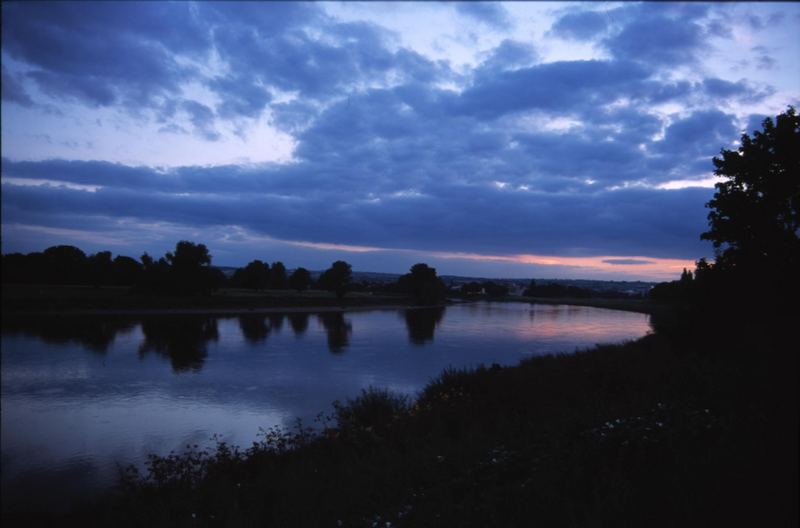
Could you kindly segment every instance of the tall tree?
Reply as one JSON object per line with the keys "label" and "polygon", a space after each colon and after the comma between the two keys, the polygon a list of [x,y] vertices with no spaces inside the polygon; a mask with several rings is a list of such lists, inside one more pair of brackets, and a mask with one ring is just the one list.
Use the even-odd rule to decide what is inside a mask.
{"label": "tall tree", "polygon": [[442,301],[445,296],[446,288],[441,279],[437,276],[436,269],[431,267],[424,263],[419,263],[412,266],[409,273],[402,276],[398,279],[398,289],[403,292],[411,295],[417,304],[426,305],[432,305]]}
{"label": "tall tree", "polygon": [[716,251],[716,262],[712,265],[698,263],[695,280],[701,294],[710,299],[744,300],[755,306],[751,301],[786,299],[799,293],[800,246],[800,118],[792,106],[774,120],[768,118],[763,121],[763,130],[743,135],[738,150],[721,150],[721,156],[714,158],[715,174],[726,179],[716,185],[717,192],[707,205],[711,210],[708,216],[709,230],[701,235],[702,239],[712,241]]}
{"label": "tall tree", "polygon": [[288,284],[287,271],[285,265],[280,261],[278,261],[273,263],[270,269],[270,278],[271,288],[276,289],[288,289]]}
{"label": "tall tree", "polygon": [[298,267],[300,268],[295,269],[289,279],[289,284],[291,288],[296,290],[299,292],[308,289],[311,284],[311,276],[309,271],[302,267]]}
{"label": "tall tree", "polygon": [[727,179],[715,185],[717,192],[707,206],[712,209],[708,216],[710,229],[701,235],[703,239],[712,241],[718,253],[716,265],[718,269],[737,270],[747,273],[779,270],[783,272],[800,269],[800,239],[797,234],[800,227],[800,118],[792,106],[785,113],[778,115],[775,121],[769,118],[763,120],[763,130],[754,132],[752,137],[747,134],[742,135],[738,150],[721,150],[721,157],[714,157],[715,174]]}
{"label": "tall tree", "polygon": [[352,269],[351,265],[344,261],[339,260],[333,263],[330,268],[324,271],[321,275],[318,282],[321,288],[334,292],[339,299],[343,298],[349,288],[352,277]]}

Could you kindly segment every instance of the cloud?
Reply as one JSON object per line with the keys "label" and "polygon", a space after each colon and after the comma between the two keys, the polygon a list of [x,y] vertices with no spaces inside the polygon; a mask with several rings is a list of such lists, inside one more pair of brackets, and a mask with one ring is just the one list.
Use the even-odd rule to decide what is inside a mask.
{"label": "cloud", "polygon": [[603,44],[614,57],[620,60],[636,61],[653,66],[674,66],[694,63],[700,50],[707,49],[707,38],[710,33],[698,23],[709,7],[701,5],[671,5],[660,8],[646,4],[623,7],[609,13],[609,18],[622,20],[618,31],[603,40]]}
{"label": "cloud", "polygon": [[644,80],[650,76],[650,71],[642,66],[629,62],[591,60],[587,61],[559,61],[492,75],[481,76],[461,95],[460,112],[488,117],[494,117],[509,113],[530,109],[542,109],[554,111],[567,111],[610,103],[615,100],[626,87]]}
{"label": "cloud", "polygon": [[653,261],[640,259],[603,259],[602,262],[613,265],[648,265],[653,263]]}
{"label": "cloud", "polygon": [[190,121],[192,124],[196,133],[211,141],[215,141],[220,138],[220,134],[214,130],[214,112],[207,106],[193,100],[186,100],[181,105],[183,110],[188,113]]}
{"label": "cloud", "polygon": [[563,16],[556,21],[551,28],[551,33],[563,38],[578,40],[589,40],[595,38],[606,30],[608,25],[607,14],[593,11],[583,11],[585,12],[569,13]]}
{"label": "cloud", "polygon": [[[550,33],[595,45],[562,45],[597,51],[597,59],[541,62],[548,43],[521,36],[503,39],[511,22],[501,5],[463,3],[454,7],[472,23],[479,17],[492,27],[474,25],[498,45],[475,55],[478,65],[456,69],[409,46],[402,36],[372,22],[333,17],[317,3],[96,4],[90,9],[60,2],[45,10],[40,4],[4,3],[3,8],[3,105],[14,117],[14,133],[4,129],[4,138],[37,138],[40,149],[3,150],[3,224],[85,229],[128,221],[224,231],[229,228],[288,241],[503,255],[533,254],[693,258],[708,252],[698,239],[706,224],[704,206],[712,189],[657,189],[668,182],[694,182],[711,175],[711,156],[732,145],[746,116],[728,109],[764,110],[776,90],[750,79],[726,79],[706,73],[722,69],[697,68],[711,44],[726,38],[713,23],[723,19],[707,6],[675,4],[627,4],[604,13],[567,13],[554,23]],[[281,164],[231,164],[232,154],[215,166],[195,166],[190,153],[172,169],[153,168],[139,155],[140,165],[67,160],[22,161],[21,151],[31,159],[75,155],[51,146],[88,140],[99,146],[84,158],[122,159],[98,137],[62,133],[53,123],[92,123],[100,114],[106,126],[99,134],[150,129],[159,142],[184,145],[214,140],[219,152],[276,128],[292,147]],[[41,105],[54,103],[70,115],[59,121],[43,114]],[[770,54],[754,47],[749,58]]]}
{"label": "cloud", "polygon": [[507,12],[500,4],[489,2],[461,2],[456,4],[456,9],[458,13],[473,20],[497,29],[509,29],[512,25],[512,21]]}
{"label": "cloud", "polygon": [[[13,59],[27,63],[33,69],[30,76],[43,92],[55,97],[75,99],[91,106],[104,106],[119,103],[135,106],[150,104],[155,98],[177,92],[181,81],[192,75],[193,68],[175,62],[174,51],[197,57],[209,49],[208,30],[194,23],[189,4],[155,4],[147,7],[131,3],[126,4],[106,3],[93,4],[89,10],[67,3],[14,3],[3,5],[3,50]],[[181,21],[173,25],[169,21]]]}
{"label": "cloud", "polygon": [[2,81],[0,85],[2,92],[2,100],[11,103],[16,103],[23,106],[32,106],[33,102],[16,76],[13,76],[3,64],[2,69]]}
{"label": "cloud", "polygon": [[[373,191],[378,201],[367,199],[371,190],[343,181],[339,188],[282,194],[279,179],[268,172],[254,171],[246,174],[234,167],[212,168],[185,168],[176,174],[161,174],[151,169],[95,164],[67,166],[86,183],[93,167],[96,180],[106,180],[106,185],[92,192],[47,185],[3,184],[3,224],[23,224],[76,229],[99,222],[101,218],[134,219],[139,222],[166,222],[195,227],[236,226],[278,239],[435,251],[475,251],[495,254],[628,255],[633,254],[652,257],[694,257],[704,248],[696,235],[706,226],[703,205],[710,197],[711,189],[687,189],[671,191],[632,189],[581,194],[521,191],[489,185],[471,184],[428,185],[424,194],[381,193],[378,186]],[[64,175],[64,163],[42,162],[19,165],[6,161],[4,176],[29,176]]]}
{"label": "cloud", "polygon": [[535,48],[531,44],[508,39],[504,39],[497,47],[492,49],[486,54],[486,58],[481,64],[479,68],[482,70],[497,73],[497,72],[523,68],[531,66],[538,58]]}

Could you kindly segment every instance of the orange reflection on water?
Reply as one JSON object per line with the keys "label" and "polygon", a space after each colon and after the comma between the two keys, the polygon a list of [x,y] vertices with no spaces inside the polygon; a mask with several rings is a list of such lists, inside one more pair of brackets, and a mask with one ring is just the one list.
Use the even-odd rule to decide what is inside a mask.
{"label": "orange reflection on water", "polygon": [[549,339],[563,338],[572,335],[579,335],[599,343],[615,341],[619,340],[620,334],[620,320],[624,319],[626,323],[626,330],[639,335],[645,334],[650,328],[649,323],[649,316],[643,313],[639,319],[631,321],[631,313],[612,310],[563,305],[536,305],[531,307],[528,317],[529,324],[512,325],[509,329],[515,336],[532,340],[544,338]]}

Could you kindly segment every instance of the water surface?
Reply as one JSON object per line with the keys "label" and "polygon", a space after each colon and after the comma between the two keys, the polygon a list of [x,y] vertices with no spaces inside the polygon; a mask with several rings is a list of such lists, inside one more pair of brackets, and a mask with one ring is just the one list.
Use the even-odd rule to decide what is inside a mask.
{"label": "water surface", "polygon": [[148,454],[182,450],[187,444],[212,445],[211,436],[246,447],[256,440],[261,429],[291,425],[298,417],[311,425],[319,412],[330,413],[332,401],[351,399],[370,384],[414,395],[445,368],[495,364],[510,365],[527,356],[572,351],[594,345],[637,338],[649,331],[648,315],[577,306],[485,302],[430,309],[250,315],[231,317],[164,315],[144,317],[74,317],[3,319],[2,344],[2,490],[4,510],[23,507],[58,508],[73,497],[110,486],[117,480],[118,464],[142,465]]}

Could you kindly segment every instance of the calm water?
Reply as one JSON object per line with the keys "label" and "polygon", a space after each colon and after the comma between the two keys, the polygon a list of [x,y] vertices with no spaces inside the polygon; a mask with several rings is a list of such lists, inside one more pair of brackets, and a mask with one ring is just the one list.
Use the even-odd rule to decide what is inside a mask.
{"label": "calm water", "polygon": [[650,329],[647,315],[586,307],[535,305],[517,303],[478,303],[437,309],[383,310],[342,313],[251,315],[238,317],[160,316],[133,318],[62,317],[2,321],[2,484],[3,510],[36,502],[38,507],[54,508],[75,496],[112,485],[117,477],[117,464],[142,464],[148,453],[165,454],[191,444],[212,445],[211,436],[247,447],[256,439],[260,428],[292,424],[298,417],[310,423],[319,412],[331,412],[331,401],[351,399],[370,384],[414,395],[447,366],[464,367],[495,363],[510,365],[527,356],[559,352],[640,337]]}

